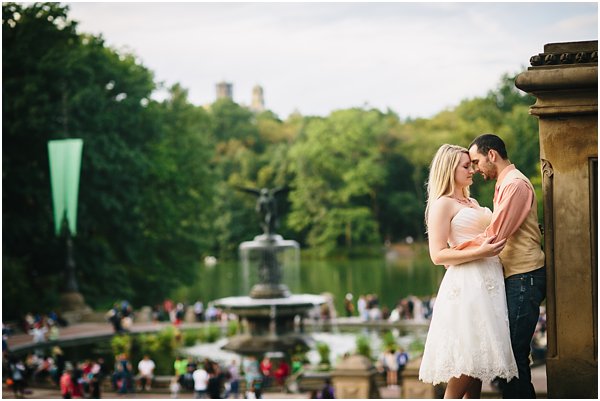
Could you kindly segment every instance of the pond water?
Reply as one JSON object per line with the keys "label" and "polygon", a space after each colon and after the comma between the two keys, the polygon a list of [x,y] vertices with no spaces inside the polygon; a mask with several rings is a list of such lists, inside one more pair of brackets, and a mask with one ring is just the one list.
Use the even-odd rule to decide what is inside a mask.
{"label": "pond water", "polygon": [[[307,260],[301,257],[300,263],[289,263],[283,267],[282,280],[294,294],[306,293],[311,294],[332,293],[338,316],[343,316],[343,298],[348,293],[354,294],[354,303],[361,294],[375,294],[379,297],[380,305],[392,309],[399,299],[412,295],[427,297],[436,293],[444,273],[443,267],[433,265],[429,258],[427,247],[421,244],[405,245],[392,253],[382,252],[380,257],[344,259],[336,260]],[[206,303],[212,300],[225,297],[248,295],[252,285],[258,282],[255,271],[244,273],[240,263],[235,261],[218,262],[215,266],[198,265],[198,274],[189,286],[183,287],[174,292],[173,299],[192,303],[199,299]]]}

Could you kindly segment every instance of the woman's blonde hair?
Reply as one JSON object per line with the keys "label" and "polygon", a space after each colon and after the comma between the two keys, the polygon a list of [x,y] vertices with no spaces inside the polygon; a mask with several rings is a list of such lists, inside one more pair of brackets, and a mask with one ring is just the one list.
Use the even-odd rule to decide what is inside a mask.
{"label": "woman's blonde hair", "polygon": [[[468,149],[456,145],[444,144],[439,148],[431,162],[429,175],[427,183],[427,192],[428,196],[425,214],[425,223],[427,228],[428,223],[429,211],[430,205],[436,200],[443,196],[453,195],[455,187],[455,171],[460,162],[461,155],[465,152],[468,156]],[[469,187],[465,187],[463,191],[464,197],[469,197]]]}

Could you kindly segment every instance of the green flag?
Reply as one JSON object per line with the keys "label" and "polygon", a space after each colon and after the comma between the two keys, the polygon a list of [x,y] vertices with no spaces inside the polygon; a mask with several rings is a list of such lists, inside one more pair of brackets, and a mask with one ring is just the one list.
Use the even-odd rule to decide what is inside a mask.
{"label": "green flag", "polygon": [[63,216],[66,214],[69,229],[72,235],[76,235],[77,204],[83,139],[65,139],[63,140],[53,140],[48,142],[48,146],[53,203],[55,227],[56,235],[60,234]]}

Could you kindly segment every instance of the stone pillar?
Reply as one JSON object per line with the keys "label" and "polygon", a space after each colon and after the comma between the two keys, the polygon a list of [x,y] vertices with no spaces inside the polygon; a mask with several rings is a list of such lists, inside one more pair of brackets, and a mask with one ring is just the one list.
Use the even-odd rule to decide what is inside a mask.
{"label": "stone pillar", "polygon": [[135,314],[135,322],[138,323],[149,323],[153,321],[152,318],[152,308],[149,306],[142,306],[139,311],[138,310]]}
{"label": "stone pillar", "polygon": [[70,324],[75,324],[87,320],[93,313],[92,309],[86,304],[83,295],[77,291],[68,291],[60,294],[60,306],[61,304],[60,312],[63,318]]}
{"label": "stone pillar", "polygon": [[354,399],[381,398],[376,383],[376,377],[377,371],[370,360],[366,357],[361,355],[351,355],[339,363],[331,375],[334,388],[335,397],[339,399]]}
{"label": "stone pillar", "polygon": [[419,371],[422,360],[422,356],[420,357],[409,361],[402,373],[401,395],[403,399],[442,399],[445,391],[445,384],[441,384],[434,386],[429,383],[425,383],[419,380]]}
{"label": "stone pillar", "polygon": [[597,368],[597,281],[597,220],[598,94],[597,41],[558,43],[544,45],[544,52],[531,57],[531,67],[516,78],[516,87],[537,97],[537,101],[530,109],[530,113],[539,119],[540,152],[543,180],[544,224],[544,249],[546,254],[547,280],[547,321],[548,327],[547,382],[549,398],[597,398],[598,373]]}

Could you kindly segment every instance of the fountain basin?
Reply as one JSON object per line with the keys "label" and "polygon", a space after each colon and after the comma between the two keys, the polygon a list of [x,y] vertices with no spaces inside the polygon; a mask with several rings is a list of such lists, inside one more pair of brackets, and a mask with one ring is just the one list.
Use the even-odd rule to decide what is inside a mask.
{"label": "fountain basin", "polygon": [[311,338],[304,335],[288,333],[283,335],[273,336],[265,336],[245,334],[236,336],[229,341],[222,349],[234,352],[243,355],[263,355],[268,352],[282,352],[287,355],[291,355],[295,351],[305,352],[314,346],[314,342]]}
{"label": "fountain basin", "polygon": [[250,316],[255,317],[270,317],[274,312],[276,317],[284,315],[303,315],[310,309],[327,302],[324,296],[309,294],[293,294],[286,297],[280,298],[253,298],[249,296],[241,296],[222,298],[214,301],[215,306],[237,315],[242,318]]}
{"label": "fountain basin", "polygon": [[259,355],[268,352],[283,352],[289,355],[296,350],[307,351],[313,343],[312,339],[304,334],[303,320],[308,311],[326,302],[325,296],[306,294],[297,294],[279,298],[255,298],[248,296],[227,297],[214,301],[215,306],[221,308],[227,312],[236,314],[242,322],[243,333],[232,338],[222,349],[245,355]]}

